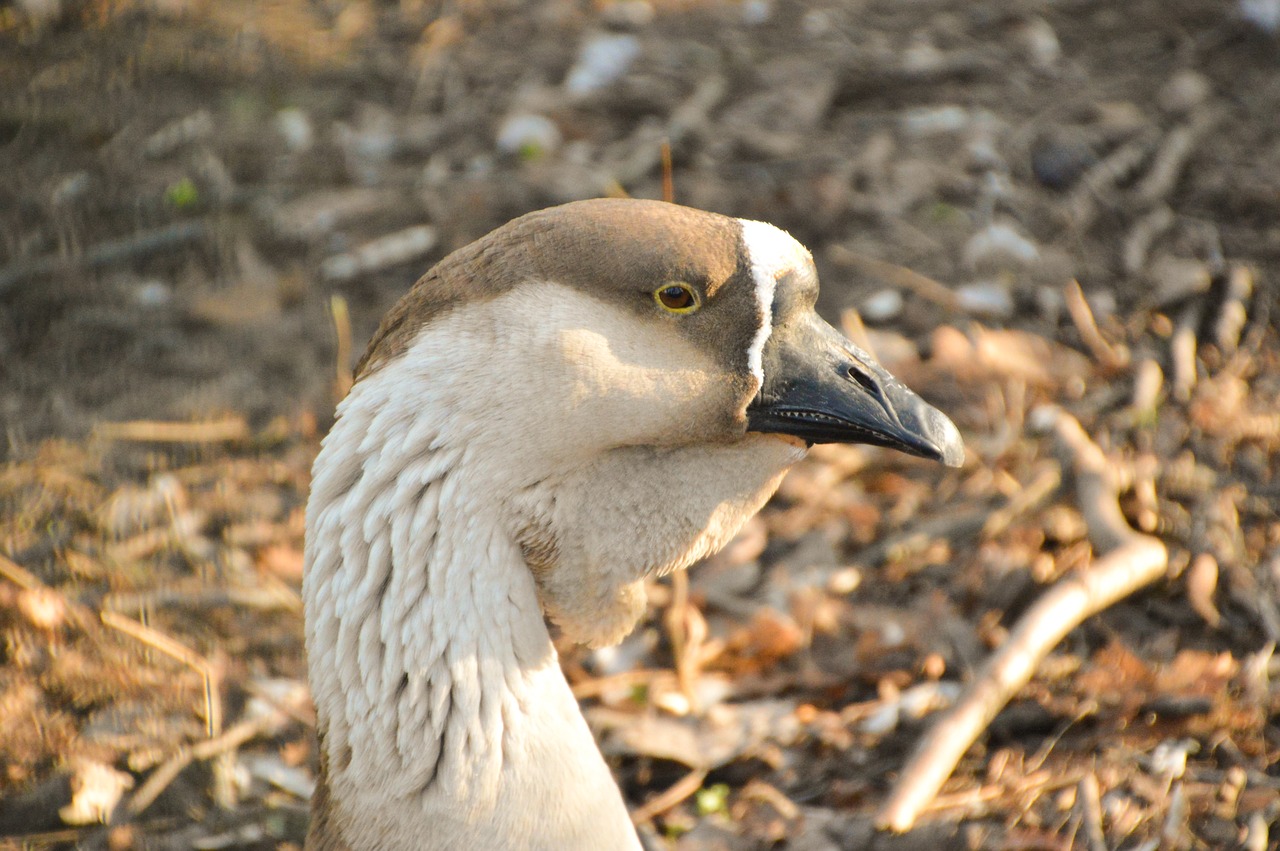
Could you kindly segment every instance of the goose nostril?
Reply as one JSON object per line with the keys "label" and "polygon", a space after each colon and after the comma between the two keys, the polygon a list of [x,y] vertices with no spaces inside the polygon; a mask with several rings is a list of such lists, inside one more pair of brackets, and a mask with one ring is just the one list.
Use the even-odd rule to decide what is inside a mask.
{"label": "goose nostril", "polygon": [[879,391],[879,387],[872,377],[860,369],[855,365],[849,365],[845,370],[848,377],[856,382],[868,392],[874,395],[878,395]]}

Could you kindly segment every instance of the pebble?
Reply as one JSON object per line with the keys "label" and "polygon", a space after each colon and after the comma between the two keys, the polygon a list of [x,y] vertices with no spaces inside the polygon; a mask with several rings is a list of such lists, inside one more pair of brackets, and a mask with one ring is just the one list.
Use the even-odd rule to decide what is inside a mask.
{"label": "pebble", "polygon": [[342,148],[349,154],[359,158],[381,162],[389,159],[395,152],[397,141],[393,118],[386,112],[379,109],[366,109],[355,127],[339,121],[335,126],[335,137]]}
{"label": "pebble", "polygon": [[1156,745],[1151,754],[1151,765],[1153,772],[1164,777],[1175,780],[1181,778],[1185,772],[1188,755],[1200,751],[1199,743],[1191,739],[1183,740],[1165,740]]}
{"label": "pebble", "polygon": [[883,289],[878,291],[865,300],[860,309],[861,314],[865,320],[878,323],[892,320],[900,314],[904,306],[904,299],[900,292],[894,289]]}
{"label": "pebble", "polygon": [[1280,0],[1239,0],[1238,7],[1243,18],[1247,21],[1268,33],[1275,34],[1280,28]]}
{"label": "pebble", "polygon": [[1180,115],[1188,113],[1208,99],[1212,92],[1210,81],[1202,74],[1190,68],[1175,73],[1161,88],[1156,95],[1157,106],[1165,112],[1172,115]]}
{"label": "pebble", "polygon": [[832,30],[834,26],[831,16],[828,12],[821,10],[810,10],[804,14],[801,23],[801,29],[808,38],[815,38],[823,36]]}
{"label": "pebble", "polygon": [[749,26],[755,26],[763,24],[770,20],[773,14],[773,4],[768,0],[745,0],[741,6],[741,14],[743,23]]}
{"label": "pebble", "polygon": [[151,158],[163,157],[192,142],[206,138],[211,135],[214,129],[213,117],[208,111],[202,109],[192,114],[169,123],[152,134],[145,142],[143,148],[145,155]]}
{"label": "pebble", "polygon": [[567,75],[564,85],[569,94],[579,96],[599,91],[622,77],[640,53],[640,42],[635,36],[627,34],[598,34],[591,37],[583,44],[576,62]]}
{"label": "pebble", "polygon": [[135,782],[132,776],[103,763],[91,760],[84,760],[75,767],[71,783],[72,797],[71,803],[59,809],[58,813],[65,824],[76,826],[106,823],[127,790],[133,787]]}
{"label": "pebble", "polygon": [[1042,137],[1033,144],[1031,151],[1031,169],[1036,179],[1047,188],[1058,190],[1068,189],[1091,166],[1097,161],[1097,155],[1089,144],[1081,140],[1067,138],[1065,134],[1055,134]]}
{"label": "pebble", "polygon": [[54,206],[63,206],[73,202],[84,196],[88,191],[91,185],[91,179],[89,173],[84,171],[80,171],[69,174],[57,182],[51,193],[50,200]]}
{"label": "pebble", "polygon": [[965,109],[957,105],[945,105],[947,106],[919,107],[907,110],[902,117],[902,130],[909,136],[918,138],[957,132],[967,127],[970,121],[970,113]]}
{"label": "pebble", "polygon": [[995,115],[985,110],[980,110],[973,115],[968,128],[968,137],[966,143],[966,151],[971,166],[977,169],[994,172],[1005,173],[1009,171],[1008,165],[996,146],[1001,126]]}
{"label": "pebble", "polygon": [[1154,259],[1147,270],[1147,275],[1154,287],[1154,299],[1157,306],[1165,307],[1209,290],[1213,278],[1207,264],[1198,259],[1174,256],[1169,254],[1161,254]]}
{"label": "pebble", "polygon": [[1021,47],[1034,66],[1041,69],[1049,69],[1058,63],[1062,53],[1061,45],[1052,26],[1040,16],[1034,16],[1023,22],[1016,30],[1016,36]]}
{"label": "pebble", "polygon": [[958,306],[968,314],[978,317],[990,319],[1007,319],[1013,316],[1014,310],[1013,298],[1007,287],[997,281],[982,281],[963,285],[955,290]]}
{"label": "pebble", "polygon": [[306,240],[318,239],[338,227],[391,207],[399,202],[399,195],[393,191],[364,188],[348,189],[322,189],[303,196],[266,212],[276,232],[285,237]]}
{"label": "pebble", "polygon": [[958,699],[960,692],[959,684],[942,681],[920,684],[903,691],[900,695],[886,700],[858,725],[863,732],[873,735],[884,735],[895,729],[903,719],[919,719],[929,712],[952,704]]}
{"label": "pebble", "polygon": [[963,255],[965,265],[971,269],[987,267],[1027,266],[1037,261],[1040,255],[1039,248],[1035,242],[1019,233],[1012,224],[1005,222],[993,222],[970,238],[964,249]]}
{"label": "pebble", "polygon": [[312,146],[314,139],[314,128],[308,115],[301,109],[294,107],[278,110],[275,117],[275,127],[289,149],[294,152],[304,152]]}
{"label": "pebble", "polygon": [[519,113],[510,116],[504,120],[498,131],[497,146],[503,153],[517,154],[527,158],[537,158],[555,151],[561,144],[562,136],[558,127],[550,118],[540,114]]}
{"label": "pebble", "polygon": [[641,667],[648,656],[653,652],[658,640],[657,634],[652,630],[645,629],[634,632],[617,645],[598,648],[590,652],[591,668],[598,676],[607,676]]}
{"label": "pebble", "polygon": [[436,245],[437,237],[436,230],[427,224],[404,229],[373,240],[360,246],[353,251],[332,256],[323,261],[320,268],[321,276],[330,281],[346,281],[365,273],[372,272],[418,259],[428,253]]}
{"label": "pebble", "polygon": [[140,307],[151,309],[163,307],[167,305],[172,301],[173,295],[171,288],[164,281],[157,279],[151,279],[138,284],[132,293],[133,301]]}

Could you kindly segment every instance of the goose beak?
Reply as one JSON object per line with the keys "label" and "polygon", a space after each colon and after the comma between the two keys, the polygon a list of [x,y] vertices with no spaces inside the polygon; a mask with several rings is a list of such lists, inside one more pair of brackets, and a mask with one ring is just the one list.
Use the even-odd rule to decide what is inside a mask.
{"label": "goose beak", "polygon": [[964,445],[959,431],[949,418],[906,387],[879,364],[815,314],[809,313],[803,320],[775,328],[762,350],[763,385],[747,409],[749,431],[790,435],[811,443],[857,443],[883,446],[957,467],[964,462]]}

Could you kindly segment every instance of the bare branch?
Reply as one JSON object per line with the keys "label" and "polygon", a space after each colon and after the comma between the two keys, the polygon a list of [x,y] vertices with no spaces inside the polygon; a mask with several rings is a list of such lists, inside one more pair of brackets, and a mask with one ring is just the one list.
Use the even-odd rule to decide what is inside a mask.
{"label": "bare branch", "polygon": [[1077,479],[1077,494],[1095,549],[1102,554],[1085,572],[1062,580],[1019,619],[1005,644],[988,661],[954,707],[923,737],[876,819],[879,826],[901,832],[909,830],[955,768],[959,760],[1008,700],[1031,679],[1043,658],[1075,627],[1092,615],[1165,575],[1168,558],[1163,542],[1134,531],[1125,520],[1118,503],[1118,487],[1115,473],[1101,449],[1089,438],[1075,418],[1055,408],[1049,414],[1059,451],[1069,459]]}

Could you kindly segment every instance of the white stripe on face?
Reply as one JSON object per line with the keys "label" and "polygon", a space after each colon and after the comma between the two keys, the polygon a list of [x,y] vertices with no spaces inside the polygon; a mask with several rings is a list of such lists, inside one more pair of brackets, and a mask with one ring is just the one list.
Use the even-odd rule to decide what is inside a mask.
{"label": "white stripe on face", "polygon": [[802,262],[809,262],[809,252],[785,231],[764,222],[739,219],[748,260],[751,266],[761,318],[761,323],[748,349],[748,362],[750,370],[762,387],[764,381],[762,351],[772,332],[772,310],[777,282],[780,276]]}

